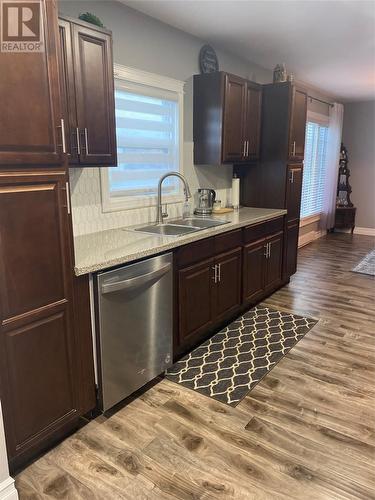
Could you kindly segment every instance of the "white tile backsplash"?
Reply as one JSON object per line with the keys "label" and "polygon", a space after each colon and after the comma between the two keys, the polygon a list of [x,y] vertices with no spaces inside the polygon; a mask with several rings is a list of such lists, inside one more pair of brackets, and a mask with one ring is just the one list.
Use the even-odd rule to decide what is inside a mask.
{"label": "white tile backsplash", "polygon": [[[73,231],[75,236],[93,233],[100,231],[156,221],[156,207],[146,207],[107,213],[102,212],[100,181],[100,171],[97,166],[96,168],[73,168],[69,169],[73,223]],[[169,218],[174,218],[182,215],[182,203],[168,204],[168,210]],[[218,199],[221,199],[223,206],[230,200],[230,189],[216,189]],[[197,186],[189,186],[195,191]],[[193,209],[194,201],[191,204]]]}

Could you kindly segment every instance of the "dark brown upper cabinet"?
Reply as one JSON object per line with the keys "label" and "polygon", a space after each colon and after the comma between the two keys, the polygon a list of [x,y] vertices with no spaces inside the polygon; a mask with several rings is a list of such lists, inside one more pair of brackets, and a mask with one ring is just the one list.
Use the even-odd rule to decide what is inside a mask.
{"label": "dark brown upper cabinet", "polygon": [[261,86],[234,75],[222,72],[194,75],[194,164],[201,164],[246,163],[256,160],[259,156],[259,148],[261,117],[261,101],[262,91]]}
{"label": "dark brown upper cabinet", "polygon": [[44,166],[61,164],[63,160],[63,125],[60,104],[58,65],[57,19],[56,2],[52,0],[41,0],[42,30],[44,41],[44,51],[32,53],[28,52],[22,53],[0,52],[0,100],[1,104],[0,123],[0,166],[16,167],[37,165]]}
{"label": "dark brown upper cabinet", "polygon": [[61,92],[63,99],[63,115],[65,123],[65,131],[67,155],[71,166],[115,166],[117,162],[113,64],[112,55],[112,39],[111,32],[84,22],[65,17],[59,17],[60,48],[60,70]]}
{"label": "dark brown upper cabinet", "polygon": [[307,107],[307,92],[301,87],[289,82],[284,83],[268,84],[263,86],[262,109],[261,150],[262,162],[275,161],[302,161],[304,157],[305,134]]}
{"label": "dark brown upper cabinet", "polygon": [[222,137],[222,162],[232,162],[241,161],[246,151],[244,137],[244,113],[246,102],[246,81],[233,75],[225,75],[224,78],[225,83],[224,92],[223,120]]}
{"label": "dark brown upper cabinet", "polygon": [[289,136],[289,159],[295,161],[304,159],[305,134],[306,126],[307,102],[307,93],[303,91],[299,90],[294,86],[291,91],[292,92],[291,103],[291,112]]}
{"label": "dark brown upper cabinet", "polygon": [[260,86],[251,82],[247,82],[246,91],[246,102],[245,125],[246,159],[255,160],[259,158],[260,138],[261,114],[262,94]]}

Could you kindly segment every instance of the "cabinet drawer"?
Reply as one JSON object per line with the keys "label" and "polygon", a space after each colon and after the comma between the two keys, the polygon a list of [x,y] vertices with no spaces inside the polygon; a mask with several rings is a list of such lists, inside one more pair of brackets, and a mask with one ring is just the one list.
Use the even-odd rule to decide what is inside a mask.
{"label": "cabinet drawer", "polygon": [[196,242],[191,243],[181,247],[177,251],[177,266],[180,268],[187,265],[209,258],[214,255],[214,237],[210,237]]}
{"label": "cabinet drawer", "polygon": [[231,232],[221,234],[214,237],[214,248],[215,254],[223,253],[236,247],[241,246],[242,242],[242,233],[241,229],[230,231]]}
{"label": "cabinet drawer", "polygon": [[278,232],[284,230],[284,217],[280,217],[266,222],[265,225],[266,229],[266,233],[265,234],[267,235]]}
{"label": "cabinet drawer", "polygon": [[272,220],[249,226],[244,229],[244,243],[248,243],[254,241],[263,237],[283,230],[284,222],[284,217],[279,217]]}

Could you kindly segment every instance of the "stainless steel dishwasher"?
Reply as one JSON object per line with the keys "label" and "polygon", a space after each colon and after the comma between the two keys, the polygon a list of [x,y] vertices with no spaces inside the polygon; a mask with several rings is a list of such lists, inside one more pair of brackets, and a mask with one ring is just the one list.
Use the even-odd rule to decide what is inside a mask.
{"label": "stainless steel dishwasher", "polygon": [[97,282],[98,302],[100,369],[100,386],[102,411],[106,411],[167,369],[172,364],[173,334],[173,267],[172,252],[117,269],[99,274]]}

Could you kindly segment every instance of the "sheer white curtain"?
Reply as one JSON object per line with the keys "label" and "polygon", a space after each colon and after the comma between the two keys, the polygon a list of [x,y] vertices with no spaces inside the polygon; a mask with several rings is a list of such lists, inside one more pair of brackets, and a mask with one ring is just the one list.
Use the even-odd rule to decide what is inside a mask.
{"label": "sheer white curtain", "polygon": [[326,179],[324,193],[322,214],[321,221],[321,229],[331,229],[334,225],[336,201],[337,184],[339,164],[340,150],[342,134],[343,117],[344,109],[343,104],[335,103],[330,109],[329,126],[328,130],[327,149],[327,162]]}

